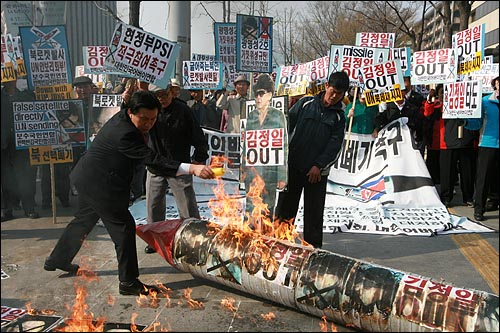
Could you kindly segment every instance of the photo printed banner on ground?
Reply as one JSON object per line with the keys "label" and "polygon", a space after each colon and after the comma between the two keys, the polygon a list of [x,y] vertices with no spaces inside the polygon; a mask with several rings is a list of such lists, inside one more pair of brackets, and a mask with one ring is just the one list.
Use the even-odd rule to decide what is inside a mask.
{"label": "photo printed banner on ground", "polygon": [[[419,151],[413,148],[410,132],[404,119],[398,119],[384,127],[377,137],[352,133],[347,150],[342,148],[342,154],[337,162],[332,168],[328,179],[326,200],[324,214],[323,232],[328,233],[343,232],[372,234],[426,236],[445,234],[480,232],[495,232],[494,230],[463,217],[450,214],[442,203]],[[228,203],[238,207],[241,214],[231,219],[243,221],[245,206],[245,191],[239,190],[237,179],[210,180],[194,179],[194,185],[201,217],[222,223],[222,219],[215,218],[208,201],[216,199],[214,192],[219,180],[223,183]],[[129,208],[138,226],[146,223],[146,210],[145,199],[137,202]],[[167,198],[166,219],[179,219],[174,197],[168,193]],[[303,232],[303,203],[302,198],[294,224],[299,232]]]}

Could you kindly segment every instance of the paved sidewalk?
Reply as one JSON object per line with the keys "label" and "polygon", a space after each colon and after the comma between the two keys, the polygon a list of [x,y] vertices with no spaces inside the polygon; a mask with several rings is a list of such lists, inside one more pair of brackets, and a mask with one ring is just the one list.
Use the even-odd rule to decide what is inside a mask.
{"label": "paved sidewalk", "polygon": [[[137,250],[142,281],[149,284],[162,283],[170,289],[170,302],[164,297],[156,305],[145,302],[141,305],[134,296],[121,296],[118,292],[117,264],[113,245],[105,228],[95,227],[74,262],[88,258],[98,277],[98,281],[87,284],[86,304],[95,317],[105,317],[108,322],[131,323],[133,314],[137,314],[135,324],[149,325],[156,321],[164,328],[173,331],[215,332],[220,331],[234,332],[238,331],[321,332],[321,318],[237,291],[228,287],[197,278],[189,274],[175,270],[159,254],[144,254],[145,242],[137,236]],[[346,233],[336,234],[325,234],[324,249],[335,253],[440,280],[469,289],[475,289],[498,294],[498,232],[475,234],[472,242],[462,244],[456,241],[467,235],[442,235],[434,237],[384,236]],[[71,317],[71,307],[75,302],[75,277],[68,277],[59,271],[49,272],[43,270],[43,264],[76,208],[76,197],[72,197],[72,208],[58,208],[57,224],[53,224],[51,212],[39,210],[43,217],[37,219],[19,218],[1,223],[2,270],[10,277],[2,280],[1,290],[2,294],[1,305],[16,308],[26,308],[26,303],[36,310],[53,310],[57,316]],[[467,251],[479,247],[483,248],[483,256],[495,258],[492,277],[477,268],[466,255]],[[497,212],[487,212],[484,224],[499,231],[499,216]],[[457,205],[451,209],[456,215],[472,217],[472,208]],[[234,299],[234,311],[220,304]],[[186,295],[196,302],[190,303],[203,305],[191,308]],[[348,332],[352,329],[336,325],[338,331]],[[275,315],[274,319],[263,318],[271,313]],[[22,211],[16,211],[14,215],[21,216]]]}

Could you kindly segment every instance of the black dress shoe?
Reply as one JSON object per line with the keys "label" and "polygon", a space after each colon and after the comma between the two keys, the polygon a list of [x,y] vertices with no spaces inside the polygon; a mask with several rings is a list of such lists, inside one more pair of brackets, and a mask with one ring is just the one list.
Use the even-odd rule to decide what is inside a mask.
{"label": "black dress shoe", "polygon": [[483,214],[477,213],[474,214],[474,219],[477,221],[484,221],[484,217]]}
{"label": "black dress shoe", "polygon": [[57,269],[64,271],[72,275],[76,275],[77,272],[79,268],[79,265],[75,264],[67,263],[68,264],[59,265],[55,264],[48,259],[47,258],[44,264],[44,269],[47,271],[54,271]]}
{"label": "black dress shoe", "polygon": [[122,295],[131,295],[138,296],[142,294],[142,295],[146,295],[146,296],[152,293],[160,294],[160,289],[155,286],[147,285],[141,282],[140,280],[136,279],[136,280],[128,282],[120,282],[119,287],[119,293]]}
{"label": "black dress shoe", "polygon": [[152,247],[148,245],[145,248],[145,253],[149,254],[156,253],[156,250]]}

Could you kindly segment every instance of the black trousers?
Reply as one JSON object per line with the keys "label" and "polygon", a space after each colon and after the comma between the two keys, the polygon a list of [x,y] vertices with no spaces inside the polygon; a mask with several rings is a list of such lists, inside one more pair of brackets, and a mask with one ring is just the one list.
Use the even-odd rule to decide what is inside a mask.
{"label": "black trousers", "polygon": [[103,200],[82,192],[77,188],[79,192],[78,199],[78,209],[73,220],[67,225],[48,259],[56,265],[63,265],[71,262],[79,251],[85,239],[96,224],[100,216],[114,243],[118,262],[119,282],[132,281],[139,277],[139,272],[136,245],[136,227],[134,219],[128,209],[128,196],[123,200],[111,202],[103,202]]}
{"label": "black trousers", "polygon": [[499,148],[488,148],[478,147],[477,170],[475,184],[475,193],[474,214],[484,214],[486,202],[491,189],[496,187],[498,191],[498,172]]}
{"label": "black trousers", "polygon": [[326,195],[327,180],[328,176],[322,176],[320,182],[312,184],[308,182],[308,178],[305,173],[290,167],[289,168],[289,174],[287,190],[279,193],[278,200],[275,210],[276,217],[282,222],[289,221],[296,217],[302,193],[304,190],[303,202],[304,200],[304,212],[303,216],[304,224],[304,240],[315,247],[322,248],[323,232],[323,217]]}
{"label": "black trousers", "polygon": [[474,183],[476,168],[476,153],[473,147],[469,148],[462,148],[441,150],[440,155],[440,166],[441,200],[451,202],[453,198],[454,185],[458,177],[457,172],[460,174],[460,185],[464,202],[472,202],[474,194]]}
{"label": "black trousers", "polygon": [[37,166],[30,166],[29,150],[8,150],[2,150],[1,159],[1,173],[2,195],[2,210],[8,212],[12,212],[13,206],[20,198],[25,213],[33,212],[35,207],[36,179],[36,174]]}
{"label": "black trousers", "polygon": [[434,150],[428,149],[427,152],[426,161],[426,165],[430,175],[435,185],[436,184],[440,184],[440,150]]}

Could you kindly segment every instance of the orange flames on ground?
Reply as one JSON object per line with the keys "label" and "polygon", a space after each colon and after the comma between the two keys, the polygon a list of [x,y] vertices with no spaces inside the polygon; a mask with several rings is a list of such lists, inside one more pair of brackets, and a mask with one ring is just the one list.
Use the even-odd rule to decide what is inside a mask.
{"label": "orange flames on ground", "polygon": [[[104,323],[106,319],[105,317],[100,317],[94,318],[94,314],[88,310],[88,304],[86,303],[86,299],[88,292],[86,287],[89,282],[97,282],[100,280],[97,276],[90,268],[90,260],[83,256],[80,263],[80,268],[77,273],[77,278],[75,279],[74,286],[76,293],[76,297],[75,302],[71,309],[72,312],[71,317],[64,322],[64,326],[55,330],[55,331],[68,332],[98,332],[104,330]],[[68,305],[65,306],[69,309]]]}
{"label": "orange flames on ground", "polygon": [[[319,323],[321,331],[324,332],[328,332],[328,323],[326,319],[326,316],[322,316],[322,321]],[[331,324],[331,332],[337,332],[337,328],[336,327],[332,322]]]}
{"label": "orange flames on ground", "polygon": [[221,300],[221,306],[226,309],[233,313],[236,318],[240,319],[243,317],[237,313],[238,308],[234,306],[235,300],[234,298],[229,297],[225,297],[225,298]]}
{"label": "orange flames on ground", "polygon": [[276,315],[272,312],[270,312],[266,314],[262,314],[260,315],[264,320],[269,321],[270,321],[276,318]]}

